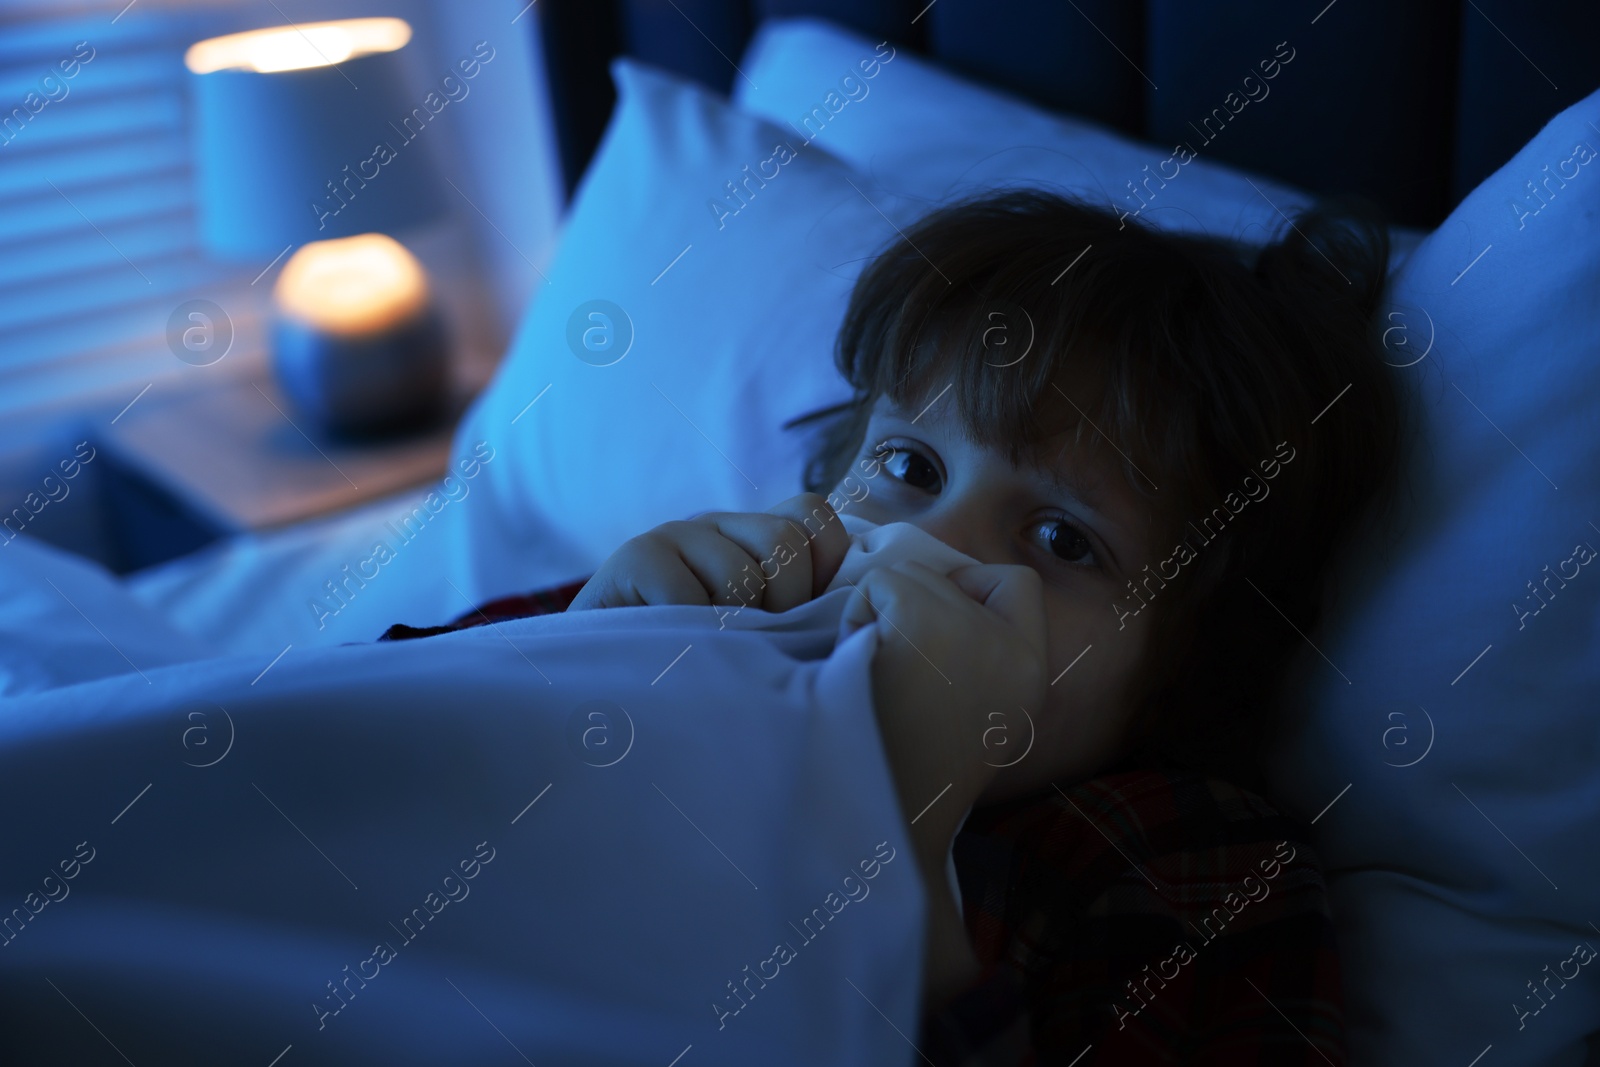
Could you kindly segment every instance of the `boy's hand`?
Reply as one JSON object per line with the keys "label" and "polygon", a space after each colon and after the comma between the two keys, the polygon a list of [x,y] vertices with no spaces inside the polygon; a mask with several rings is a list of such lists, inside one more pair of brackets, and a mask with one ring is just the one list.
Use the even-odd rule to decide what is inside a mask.
{"label": "boy's hand", "polygon": [[778,613],[813,599],[831,582],[851,543],[842,523],[822,495],[800,494],[762,513],[709,513],[690,520],[668,522],[627,541],[605,561],[566,610],[670,604],[751,606]]}
{"label": "boy's hand", "polygon": [[921,563],[906,561],[868,573],[856,587],[841,620],[841,639],[864,625],[877,626],[880,640],[872,665],[873,700],[878,724],[904,813],[920,856],[940,869],[960,820],[998,772],[984,746],[984,731],[994,726],[990,713],[1003,713],[1009,722],[1022,709],[1037,715],[1046,700],[1046,633],[1041,579],[1031,567],[1004,565],[969,565],[944,577]]}
{"label": "boy's hand", "polygon": [[877,626],[880,640],[872,664],[873,701],[878,724],[929,902],[922,983],[924,1008],[933,1012],[977,979],[980,969],[949,887],[945,861],[960,821],[998,771],[985,760],[984,731],[992,726],[990,712],[1040,711],[1046,697],[1046,628],[1041,581],[1036,571],[1025,566],[975,565],[959,568],[945,578],[921,563],[907,561],[869,572],[857,585],[841,620],[841,640],[862,626]]}

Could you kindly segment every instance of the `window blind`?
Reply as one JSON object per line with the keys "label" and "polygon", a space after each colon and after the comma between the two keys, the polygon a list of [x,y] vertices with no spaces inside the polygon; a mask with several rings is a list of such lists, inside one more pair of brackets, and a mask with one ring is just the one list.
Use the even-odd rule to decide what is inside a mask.
{"label": "window blind", "polygon": [[184,49],[217,30],[214,13],[114,5],[63,17],[42,7],[19,13],[15,4],[0,4],[0,421],[16,413],[84,407],[184,369],[166,343],[167,318],[183,300],[203,296],[225,307],[237,330],[260,318],[263,300],[249,285],[254,269],[219,265],[205,256],[197,236]]}

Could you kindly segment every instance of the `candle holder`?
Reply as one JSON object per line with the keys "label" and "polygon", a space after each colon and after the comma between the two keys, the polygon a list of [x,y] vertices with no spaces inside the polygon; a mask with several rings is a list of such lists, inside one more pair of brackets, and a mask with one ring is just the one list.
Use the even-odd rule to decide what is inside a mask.
{"label": "candle holder", "polygon": [[433,303],[422,267],[402,245],[385,235],[374,233],[310,244],[297,251],[285,265],[273,289],[273,367],[280,386],[292,403],[326,435],[345,438],[368,438],[429,429],[445,412],[450,391],[448,348],[442,319]]}

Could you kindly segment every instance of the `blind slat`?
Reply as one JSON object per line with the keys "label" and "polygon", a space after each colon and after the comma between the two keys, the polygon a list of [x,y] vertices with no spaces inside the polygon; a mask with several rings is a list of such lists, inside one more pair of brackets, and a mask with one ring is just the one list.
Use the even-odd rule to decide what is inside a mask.
{"label": "blind slat", "polygon": [[[0,214],[0,245],[67,234],[100,233],[111,235],[118,226],[172,212],[176,208],[192,206],[192,183],[183,180],[183,171],[124,183],[105,183],[85,189],[66,186],[54,176],[40,174],[42,188],[25,198],[14,200]],[[36,254],[49,258],[49,248],[38,248]]]}
{"label": "blind slat", "polygon": [[187,172],[188,138],[182,130],[91,140],[86,144],[69,143],[29,160],[27,166],[11,165],[19,158],[9,149],[0,149],[0,203],[14,203],[37,190],[39,172],[64,176],[68,180],[56,182],[71,195],[71,189],[102,183],[115,183],[172,170],[178,160]]}
{"label": "blind slat", "polygon": [[[27,368],[67,360],[74,353],[141,340],[162,348],[168,319],[175,308],[198,290],[218,294],[219,306],[234,304],[222,291],[236,291],[248,285],[249,278],[239,281],[236,276],[219,280],[217,267],[190,259],[164,262],[143,267],[149,283],[123,265],[130,282],[109,271],[108,280],[93,319],[74,314],[45,315],[0,331],[5,340],[0,382]],[[230,306],[224,309],[231,319],[235,310]]]}
{"label": "blind slat", "polygon": [[23,104],[28,93],[34,93],[39,99],[34,104],[43,115],[57,108],[65,110],[70,101],[172,86],[170,66],[175,58],[181,62],[182,50],[169,45],[124,55],[108,53],[91,44],[86,48],[68,47],[58,55],[19,62],[0,63],[0,106],[8,109]]}
{"label": "blind slat", "polygon": [[185,211],[141,220],[110,233],[110,241],[93,232],[77,231],[50,241],[48,263],[37,247],[0,245],[0,309],[13,300],[30,302],[36,289],[72,290],[70,300],[93,303],[101,281],[92,273],[104,268],[128,269],[127,259],[141,267],[148,261],[182,255],[195,260],[203,254]]}
{"label": "blind slat", "polygon": [[76,41],[90,40],[98,52],[102,49],[111,54],[126,54],[150,47],[176,47],[181,49],[201,37],[191,35],[197,31],[205,36],[202,20],[195,16],[145,10],[140,18],[123,18],[113,22],[99,14],[55,18],[43,17],[5,22],[0,38],[0,65],[46,64],[71,53]]}
{"label": "blind slat", "polygon": [[17,104],[0,103],[0,159],[4,165],[28,166],[26,161],[12,161],[11,152],[20,146],[37,151],[87,143],[93,140],[121,135],[168,132],[185,127],[184,99],[178,86],[171,86],[132,94],[104,97],[98,100],[64,100],[58,110],[48,107],[35,114]]}

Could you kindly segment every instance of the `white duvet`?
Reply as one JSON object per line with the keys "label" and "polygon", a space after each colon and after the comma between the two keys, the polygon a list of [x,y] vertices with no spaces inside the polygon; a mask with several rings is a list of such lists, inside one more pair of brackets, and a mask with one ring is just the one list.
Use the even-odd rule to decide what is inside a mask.
{"label": "white duvet", "polygon": [[[10,696],[0,718],[0,998],[0,1062],[99,1062],[120,1054],[135,1063],[883,1064],[914,1061],[924,901],[870,708],[871,628],[834,647],[844,587],[784,615],[687,607],[621,609],[541,617],[414,641],[290,649],[275,661],[258,654],[211,657],[92,569],[34,546],[0,558],[0,588],[9,603],[0,675]],[[859,576],[872,546],[881,560],[912,554],[950,567],[964,558],[928,539],[885,537],[859,539],[848,566]],[[58,596],[91,627],[73,629]]]}

